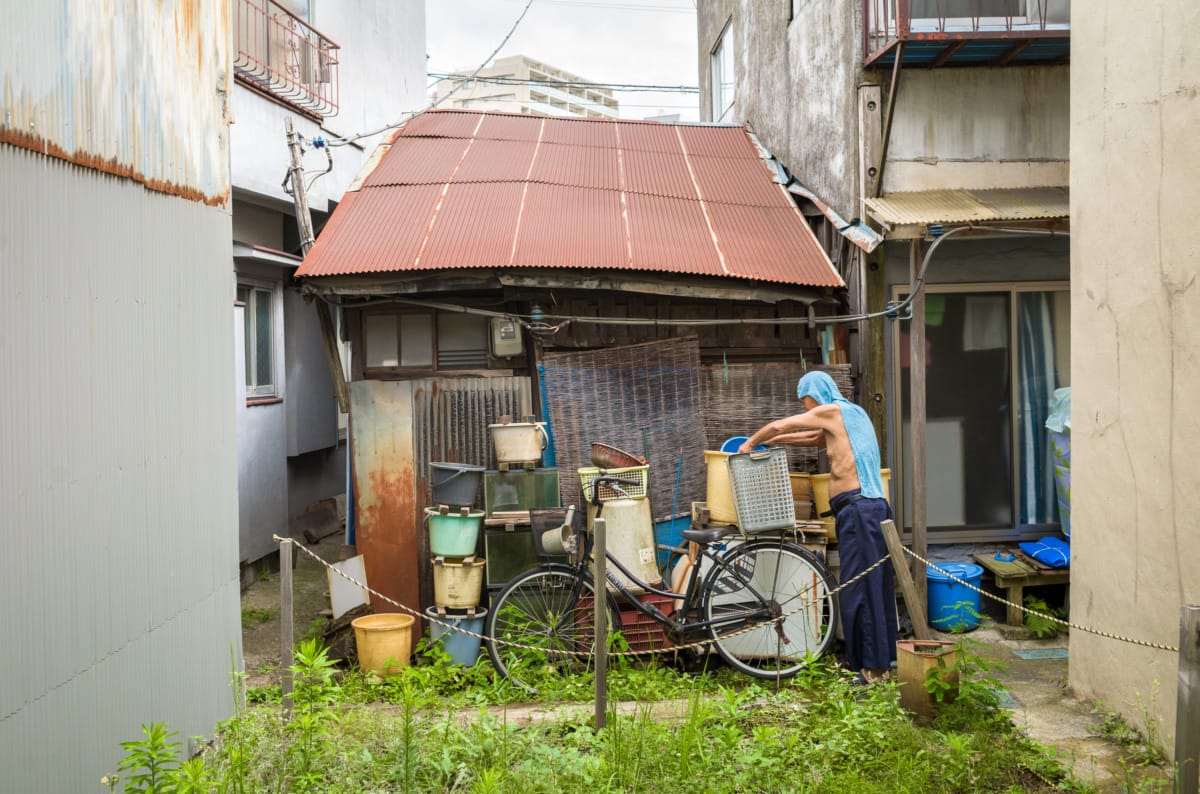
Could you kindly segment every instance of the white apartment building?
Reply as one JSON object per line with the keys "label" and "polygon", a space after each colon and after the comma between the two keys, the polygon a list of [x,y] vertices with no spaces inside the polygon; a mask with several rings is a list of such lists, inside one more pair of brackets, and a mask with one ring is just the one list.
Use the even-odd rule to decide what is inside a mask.
{"label": "white apartment building", "polygon": [[497,59],[468,81],[471,70],[458,71],[441,79],[434,88],[433,101],[440,107],[560,116],[574,116],[590,118],[618,118],[618,103],[610,89],[596,87],[587,79],[522,55],[514,55]]}

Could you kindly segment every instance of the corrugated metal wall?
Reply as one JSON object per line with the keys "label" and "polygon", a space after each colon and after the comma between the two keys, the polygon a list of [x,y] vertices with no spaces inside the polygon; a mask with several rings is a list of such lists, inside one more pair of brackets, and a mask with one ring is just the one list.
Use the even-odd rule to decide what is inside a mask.
{"label": "corrugated metal wall", "polygon": [[0,251],[5,287],[0,303],[0,377],[6,388],[0,411],[0,520],[8,550],[0,592],[5,614],[0,652],[0,767],[5,791],[90,791],[122,755],[118,742],[140,736],[140,724],[164,720],[182,736],[209,733],[232,709],[229,679],[232,652],[240,668],[241,644],[237,558],[237,515],[230,221],[227,211],[145,189],[136,183],[0,143]]}
{"label": "corrugated metal wall", "polygon": [[[492,377],[488,378],[444,378],[407,381],[356,381],[350,384],[351,404],[350,420],[356,542],[367,563],[368,583],[376,590],[415,608],[414,601],[432,605],[428,540],[423,528],[423,509],[433,502],[428,463],[432,461],[460,462],[495,467],[495,458],[488,426],[502,416],[524,417],[531,408],[531,385],[528,377]],[[377,610],[394,610],[383,602],[375,601]]]}

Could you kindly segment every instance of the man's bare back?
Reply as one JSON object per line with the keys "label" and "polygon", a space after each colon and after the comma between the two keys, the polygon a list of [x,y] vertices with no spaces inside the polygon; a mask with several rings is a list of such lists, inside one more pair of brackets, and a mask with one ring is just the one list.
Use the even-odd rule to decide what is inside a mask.
{"label": "man's bare back", "polygon": [[830,464],[830,497],[860,487],[856,462],[840,409],[836,404],[821,405],[809,396],[801,400],[807,408],[805,412],[771,422],[760,429],[739,448],[739,452],[746,452],[754,449],[757,445],[769,442],[786,445],[825,446]]}

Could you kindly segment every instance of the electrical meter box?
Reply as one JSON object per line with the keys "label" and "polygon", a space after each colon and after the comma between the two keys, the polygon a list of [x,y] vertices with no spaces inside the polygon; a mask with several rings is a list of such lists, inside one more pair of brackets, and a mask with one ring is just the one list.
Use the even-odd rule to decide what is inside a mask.
{"label": "electrical meter box", "polygon": [[496,317],[491,320],[490,345],[492,357],[505,358],[520,355],[524,352],[523,339],[520,325],[515,320],[504,317]]}

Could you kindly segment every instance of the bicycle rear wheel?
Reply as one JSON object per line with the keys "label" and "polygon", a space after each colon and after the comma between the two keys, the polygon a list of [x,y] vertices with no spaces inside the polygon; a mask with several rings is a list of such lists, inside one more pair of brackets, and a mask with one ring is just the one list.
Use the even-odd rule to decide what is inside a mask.
{"label": "bicycle rear wheel", "polygon": [[[589,666],[594,652],[594,590],[590,577],[564,566],[560,568],[544,568],[531,571],[516,578],[498,596],[489,613],[486,632],[488,653],[498,672],[503,676],[531,690],[536,690],[536,682],[549,675],[582,672]],[[610,634],[620,629],[618,614],[606,592],[605,602]]]}
{"label": "bicycle rear wheel", "polygon": [[809,662],[826,651],[835,638],[838,618],[834,594],[835,582],[828,568],[813,554],[803,547],[779,541],[755,540],[733,548],[722,556],[726,565],[714,567],[705,583],[702,607],[718,652],[734,668],[751,676],[768,679],[792,677]]}

